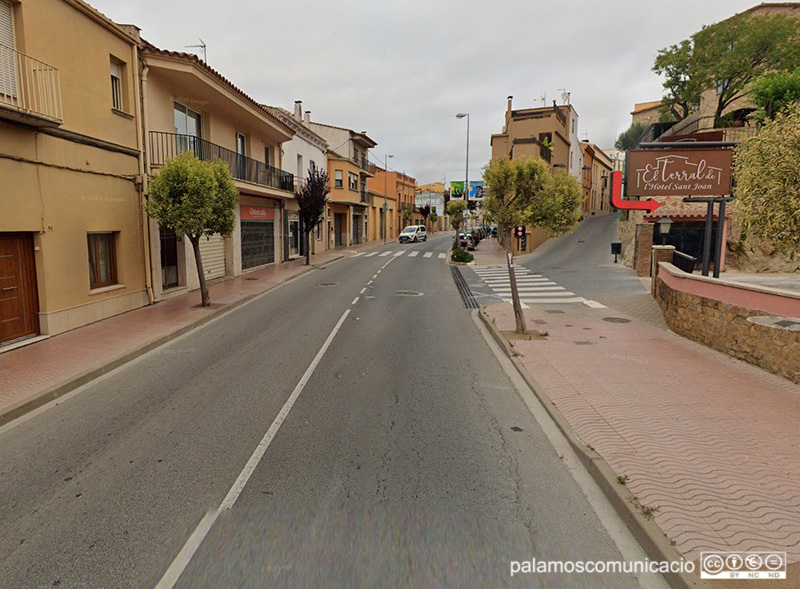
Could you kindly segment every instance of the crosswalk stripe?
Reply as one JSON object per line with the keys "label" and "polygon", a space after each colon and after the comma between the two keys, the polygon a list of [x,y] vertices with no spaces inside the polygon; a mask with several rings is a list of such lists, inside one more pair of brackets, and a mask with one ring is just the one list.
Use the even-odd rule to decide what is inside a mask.
{"label": "crosswalk stripe", "polygon": [[446,256],[446,254],[444,253],[439,253],[438,255],[438,259],[444,259]]}
{"label": "crosswalk stripe", "polygon": [[365,257],[370,257],[374,256],[378,254],[378,252],[372,252],[370,253],[365,255]]}
{"label": "crosswalk stripe", "polygon": [[404,251],[398,251],[393,254],[393,258],[394,257],[402,256],[404,253]]}
{"label": "crosswalk stripe", "polygon": [[425,252],[423,256],[424,258],[428,258],[432,257],[433,253],[434,252]]}
{"label": "crosswalk stripe", "polygon": [[364,252],[359,252],[357,253],[356,253],[352,256],[353,258],[358,257],[364,255]]}
{"label": "crosswalk stripe", "polygon": [[393,252],[388,251],[380,254],[380,257],[384,257],[388,256]]}
{"label": "crosswalk stripe", "polygon": [[414,257],[418,255],[420,253],[417,251],[413,251],[411,252],[410,252],[408,257]]}

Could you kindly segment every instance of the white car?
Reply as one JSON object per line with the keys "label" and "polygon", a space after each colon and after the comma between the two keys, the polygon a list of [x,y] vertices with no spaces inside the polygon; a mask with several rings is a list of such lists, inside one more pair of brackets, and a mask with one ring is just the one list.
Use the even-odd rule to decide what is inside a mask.
{"label": "white car", "polygon": [[412,225],[403,229],[399,236],[399,242],[402,243],[412,242],[427,241],[427,232],[425,226],[419,225]]}

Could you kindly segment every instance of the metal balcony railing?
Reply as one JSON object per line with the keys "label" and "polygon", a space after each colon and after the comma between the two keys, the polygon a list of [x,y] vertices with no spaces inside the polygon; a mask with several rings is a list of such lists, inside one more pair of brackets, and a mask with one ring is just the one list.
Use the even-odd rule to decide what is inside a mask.
{"label": "metal balcony railing", "polygon": [[199,159],[206,161],[213,161],[218,158],[225,163],[234,178],[290,192],[294,191],[294,175],[290,173],[268,165],[197,137],[189,135],[150,131],[150,155],[151,165],[158,166],[163,165],[165,161],[187,151],[193,152]]}
{"label": "metal balcony railing", "polygon": [[359,156],[355,155],[351,160],[362,169],[369,172],[369,162],[367,157],[363,155]]}
{"label": "metal balcony railing", "polygon": [[4,109],[10,109],[24,115],[47,119],[50,123],[62,124],[63,117],[59,69],[4,45],[0,44],[0,113]]}

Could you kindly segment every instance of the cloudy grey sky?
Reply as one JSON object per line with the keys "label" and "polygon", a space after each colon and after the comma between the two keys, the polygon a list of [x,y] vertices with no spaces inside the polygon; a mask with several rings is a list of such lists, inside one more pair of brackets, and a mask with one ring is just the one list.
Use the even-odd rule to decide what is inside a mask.
{"label": "cloudy grey sky", "polygon": [[490,134],[501,132],[507,96],[513,94],[515,108],[539,106],[545,93],[550,105],[566,88],[579,115],[579,135],[605,148],[613,146],[615,137],[629,126],[633,104],[661,98],[661,81],[650,69],[658,50],[683,40],[703,27],[758,4],[758,0],[559,0],[371,0],[193,0],[87,0],[115,22],[139,25],[144,38],[164,49],[198,52],[184,47],[206,41],[209,64],[258,101],[292,110],[294,100],[302,100],[313,120],[364,131],[378,143],[370,158],[382,164],[385,154],[395,154],[388,166],[416,177],[419,183],[464,179],[467,121],[455,119],[456,112],[470,112],[470,179],[478,179],[490,155]]}

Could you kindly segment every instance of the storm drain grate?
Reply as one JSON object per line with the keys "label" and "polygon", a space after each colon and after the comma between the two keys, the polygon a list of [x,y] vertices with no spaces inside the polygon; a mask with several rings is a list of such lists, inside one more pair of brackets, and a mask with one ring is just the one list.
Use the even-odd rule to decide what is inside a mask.
{"label": "storm drain grate", "polygon": [[455,284],[464,304],[465,308],[480,308],[474,297],[470,289],[457,266],[450,266],[451,271]]}

